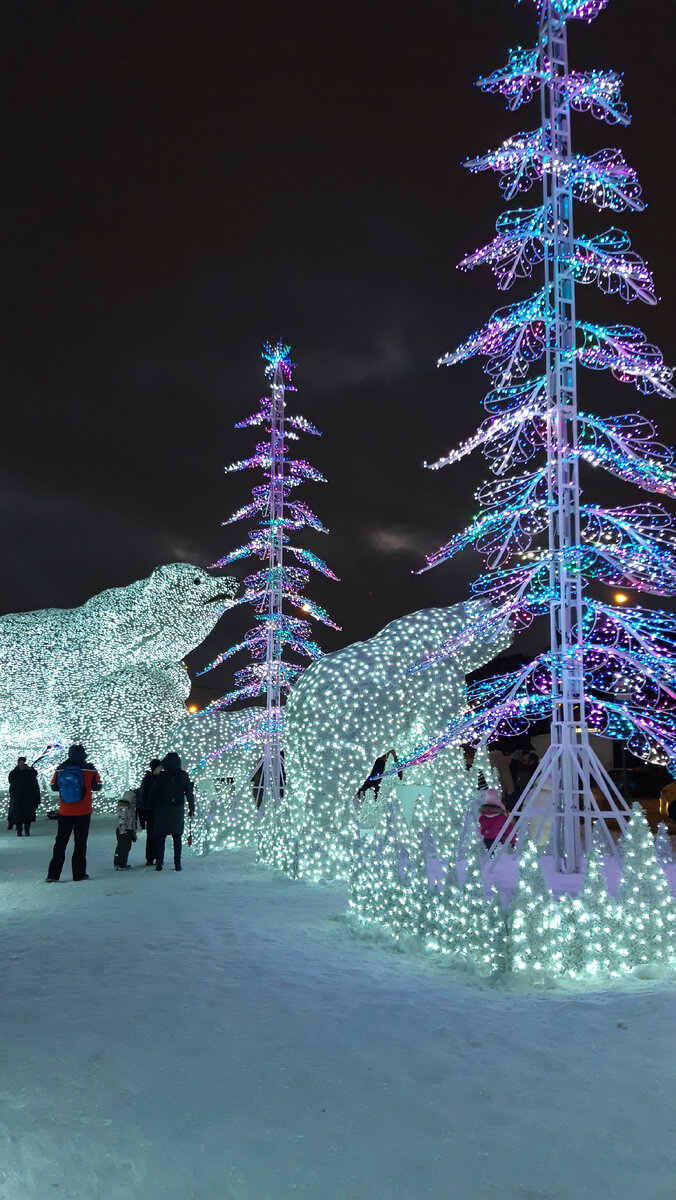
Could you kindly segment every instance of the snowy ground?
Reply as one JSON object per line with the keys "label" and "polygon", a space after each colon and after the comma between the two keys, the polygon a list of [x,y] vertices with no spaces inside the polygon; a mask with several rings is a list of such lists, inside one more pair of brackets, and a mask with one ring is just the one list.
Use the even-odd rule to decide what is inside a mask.
{"label": "snowy ground", "polygon": [[40,818],[29,841],[0,831],[3,984],[0,999],[4,1044],[0,1064],[0,1197],[4,1200],[352,1200],[623,1200],[672,1200],[676,1192],[676,1094],[675,1090],[676,990],[634,983],[630,992],[528,994],[514,985],[475,985],[435,958],[407,956],[376,940],[354,938],[344,917],[345,889],[338,885],[313,888],[257,868],[250,854],[186,855],[183,873],[144,869],[139,842],[132,852],[133,871],[113,872],[113,820],[96,816],[90,837],[89,882],[44,884],[56,824]]}

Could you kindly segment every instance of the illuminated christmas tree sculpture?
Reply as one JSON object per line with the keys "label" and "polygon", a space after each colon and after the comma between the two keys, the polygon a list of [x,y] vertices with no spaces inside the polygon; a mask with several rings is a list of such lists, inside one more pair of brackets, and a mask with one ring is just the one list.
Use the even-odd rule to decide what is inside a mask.
{"label": "illuminated christmas tree sculpture", "polygon": [[[285,392],[296,390],[291,381],[294,364],[289,359],[290,348],[279,343],[275,346],[264,344],[262,355],[271,392],[261,399],[259,410],[234,427],[239,429],[262,425],[267,438],[257,444],[254,456],[226,467],[226,473],[252,468],[262,470],[265,482],[252,488],[252,501],[232,515],[224,524],[257,517],[258,523],[249,533],[247,542],[214,564],[214,568],[249,557],[261,559],[264,566],[244,580],[243,595],[235,602],[252,604],[257,624],[239,642],[218,655],[200,675],[215,668],[239,652],[248,650],[253,661],[235,674],[236,688],[209,706],[209,710],[225,708],[238,701],[266,696],[264,754],[258,769],[265,800],[272,798],[277,806],[283,789],[283,766],[281,753],[282,701],[304,668],[304,663],[284,658],[285,651],[314,662],[322,653],[313,639],[307,616],[338,630],[323,608],[304,595],[311,567],[332,579],[337,578],[324,562],[311,551],[290,544],[290,535],[306,527],[322,532],[328,531],[305,503],[291,498],[292,489],[305,481],[324,482],[324,477],[304,460],[288,458],[288,441],[296,441],[301,433],[319,436],[319,431],[303,417],[286,414]],[[284,561],[290,553],[299,565],[290,565]],[[293,609],[305,615],[295,616]]]}
{"label": "illuminated christmas tree sculpture", "polygon": [[[624,829],[628,808],[589,744],[589,732],[624,740],[635,755],[676,764],[676,615],[645,607],[621,608],[593,596],[592,581],[662,596],[676,594],[676,529],[660,502],[644,502],[625,509],[580,502],[579,468],[581,460],[658,496],[676,497],[676,455],[657,441],[654,423],[640,414],[603,418],[577,410],[577,367],[605,370],[644,393],[673,398],[672,372],[638,328],[622,324],[604,326],[577,318],[576,285],[594,283],[606,294],[656,304],[651,272],[631,247],[628,235],[613,226],[589,237],[573,231],[573,201],[583,201],[614,214],[644,208],[637,176],[618,149],[606,149],[589,156],[573,152],[570,129],[572,109],[616,125],[629,123],[618,75],[610,71],[573,71],[567,65],[567,22],[596,18],[607,0],[537,0],[539,36],[536,48],[512,50],[506,67],[477,82],[482,91],[504,95],[512,111],[534,97],[540,100],[540,122],[533,131],[512,136],[498,149],[466,164],[472,172],[495,170],[507,201],[542,184],[543,202],[534,208],[513,208],[498,217],[495,239],[460,262],[463,269],[490,265],[501,291],[542,272],[544,282],[533,295],[496,311],[487,324],[439,363],[446,366],[484,355],[492,386],[484,402],[489,415],[473,437],[432,467],[447,466],[480,447],[495,477],[478,488],[480,512],[469,527],[428,558],[427,569],[472,546],[484,556],[487,570],[471,588],[485,602],[482,614],[459,637],[466,642],[500,628],[523,629],[539,616],[549,616],[550,648],[518,671],[479,682],[470,688],[468,718],[445,734],[444,743],[523,733],[533,721],[551,715],[552,742],[515,811],[521,845],[534,803],[549,802],[554,819],[553,844],[557,869],[568,874],[580,871],[583,845],[590,846],[593,826],[602,827],[610,847],[605,820],[613,815]],[[460,642],[456,635],[437,654],[451,654]]]}

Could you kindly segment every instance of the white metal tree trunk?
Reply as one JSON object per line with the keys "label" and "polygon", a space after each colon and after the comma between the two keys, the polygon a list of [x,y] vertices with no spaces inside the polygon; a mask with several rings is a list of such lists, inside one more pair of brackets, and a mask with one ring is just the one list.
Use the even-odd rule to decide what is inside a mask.
{"label": "white metal tree trunk", "polygon": [[[514,810],[519,843],[523,842],[535,813],[548,795],[547,808],[554,825],[552,840],[556,869],[566,875],[580,871],[584,847],[591,845],[593,823],[600,820],[609,850],[615,850],[606,824],[613,817],[623,831],[631,811],[590,746],[586,717],[582,629],[583,600],[582,591],[578,430],[573,198],[569,167],[571,161],[570,108],[563,84],[568,72],[566,22],[556,11],[552,0],[544,0],[539,31],[539,55],[542,139],[546,158],[543,179],[544,222],[552,240],[545,238],[545,292],[548,315],[546,370],[548,401],[547,448],[549,516],[548,543],[550,566],[550,627],[552,670],[552,710],[551,745]],[[608,804],[602,810],[592,786]],[[493,862],[503,847],[495,845]]]}
{"label": "white metal tree trunk", "polygon": [[264,804],[273,803],[277,808],[282,792],[282,767],[280,737],[281,699],[281,664],[283,645],[281,637],[281,626],[283,601],[284,475],[285,452],[284,438],[285,387],[281,365],[277,363],[272,383],[271,398],[270,459],[268,558],[269,575],[268,592],[268,617],[265,676],[266,690],[266,731],[263,770]]}

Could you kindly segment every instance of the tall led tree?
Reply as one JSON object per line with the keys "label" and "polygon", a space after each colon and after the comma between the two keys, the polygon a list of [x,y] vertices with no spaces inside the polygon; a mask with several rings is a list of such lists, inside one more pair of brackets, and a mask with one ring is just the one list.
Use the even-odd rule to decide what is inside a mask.
{"label": "tall led tree", "polygon": [[[676,763],[676,616],[650,608],[618,608],[594,596],[591,581],[662,595],[676,594],[676,532],[669,513],[656,501],[619,509],[580,503],[579,465],[586,462],[656,495],[676,496],[675,453],[656,442],[653,422],[638,413],[605,419],[577,410],[577,366],[609,370],[618,381],[633,383],[641,393],[673,398],[672,372],[639,329],[623,324],[604,326],[577,318],[576,285],[594,283],[604,292],[651,305],[656,302],[650,270],[632,249],[628,235],[614,226],[594,236],[574,233],[574,200],[616,213],[644,208],[637,176],[618,149],[606,149],[590,156],[573,153],[570,110],[585,112],[612,125],[630,122],[617,73],[568,69],[567,22],[595,19],[607,0],[537,0],[539,39],[533,50],[512,50],[506,67],[477,82],[483,91],[505,95],[510,110],[538,96],[541,122],[534,130],[511,137],[498,149],[466,164],[472,172],[494,170],[507,201],[541,184],[543,202],[534,208],[513,208],[498,217],[496,238],[461,262],[462,269],[490,265],[501,291],[541,270],[544,284],[531,296],[496,312],[485,326],[439,362],[446,366],[484,355],[492,386],[483,404],[490,415],[470,440],[432,466],[442,467],[481,447],[494,477],[478,489],[480,512],[469,527],[428,558],[426,570],[471,545],[484,556],[488,568],[471,589],[485,601],[484,612],[460,637],[467,640],[502,627],[525,628],[538,616],[549,616],[550,648],[517,672],[483,681],[469,690],[470,714],[445,740],[465,740],[524,731],[532,721],[551,714],[553,741],[516,812],[522,832],[533,802],[551,787],[556,868],[568,874],[580,869],[583,824],[589,846],[594,822],[605,828],[606,806],[624,823],[625,804],[589,744],[589,731],[626,740],[633,753]],[[459,641],[455,637],[437,653],[452,653]],[[507,473],[528,463],[520,475]]]}
{"label": "tall led tree", "polygon": [[[251,603],[257,623],[242,640],[219,655],[200,674],[217,667],[240,651],[249,650],[252,661],[235,675],[236,688],[209,706],[210,710],[226,708],[236,701],[266,696],[264,755],[260,767],[265,799],[272,798],[278,805],[282,786],[281,732],[282,728],[282,701],[306,664],[283,657],[287,650],[297,658],[313,661],[322,655],[318,644],[312,639],[310,623],[298,611],[337,630],[326,611],[304,594],[311,568],[333,579],[337,578],[325,563],[311,551],[292,545],[289,537],[306,527],[326,533],[325,527],[303,501],[292,499],[293,488],[306,481],[322,482],[325,478],[304,460],[288,457],[288,441],[297,441],[302,432],[320,437],[319,431],[303,417],[286,414],[285,393],[293,390],[290,348],[280,342],[275,346],[265,343],[262,353],[271,391],[261,399],[259,410],[234,427],[240,429],[261,425],[266,437],[257,444],[254,456],[226,467],[226,473],[253,468],[262,471],[265,482],[252,488],[252,501],[233,514],[224,524],[257,517],[257,524],[249,533],[247,542],[214,564],[214,568],[250,557],[261,559],[264,566],[244,580],[243,593],[236,603]],[[290,565],[285,560],[290,553],[299,565]]]}

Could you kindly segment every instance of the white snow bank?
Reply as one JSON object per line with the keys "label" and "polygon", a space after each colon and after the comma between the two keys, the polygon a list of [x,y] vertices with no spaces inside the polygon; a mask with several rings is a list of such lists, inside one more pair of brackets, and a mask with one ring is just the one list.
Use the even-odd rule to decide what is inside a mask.
{"label": "white snow bank", "polygon": [[181,875],[144,868],[140,841],[132,851],[133,871],[113,872],[114,820],[96,816],[90,837],[89,882],[72,883],[65,868],[61,884],[44,884],[56,824],[40,818],[29,841],[0,831],[3,984],[0,999],[4,1043],[0,1069],[0,1195],[3,1200],[254,1200],[420,1200],[596,1200],[607,1195],[616,1200],[671,1200],[674,1195],[676,991],[637,983],[631,992],[534,994],[503,985],[471,983],[437,959],[399,953],[375,939],[354,937],[345,917],[346,891],[339,883],[314,888],[259,869],[247,852],[185,858]]}

